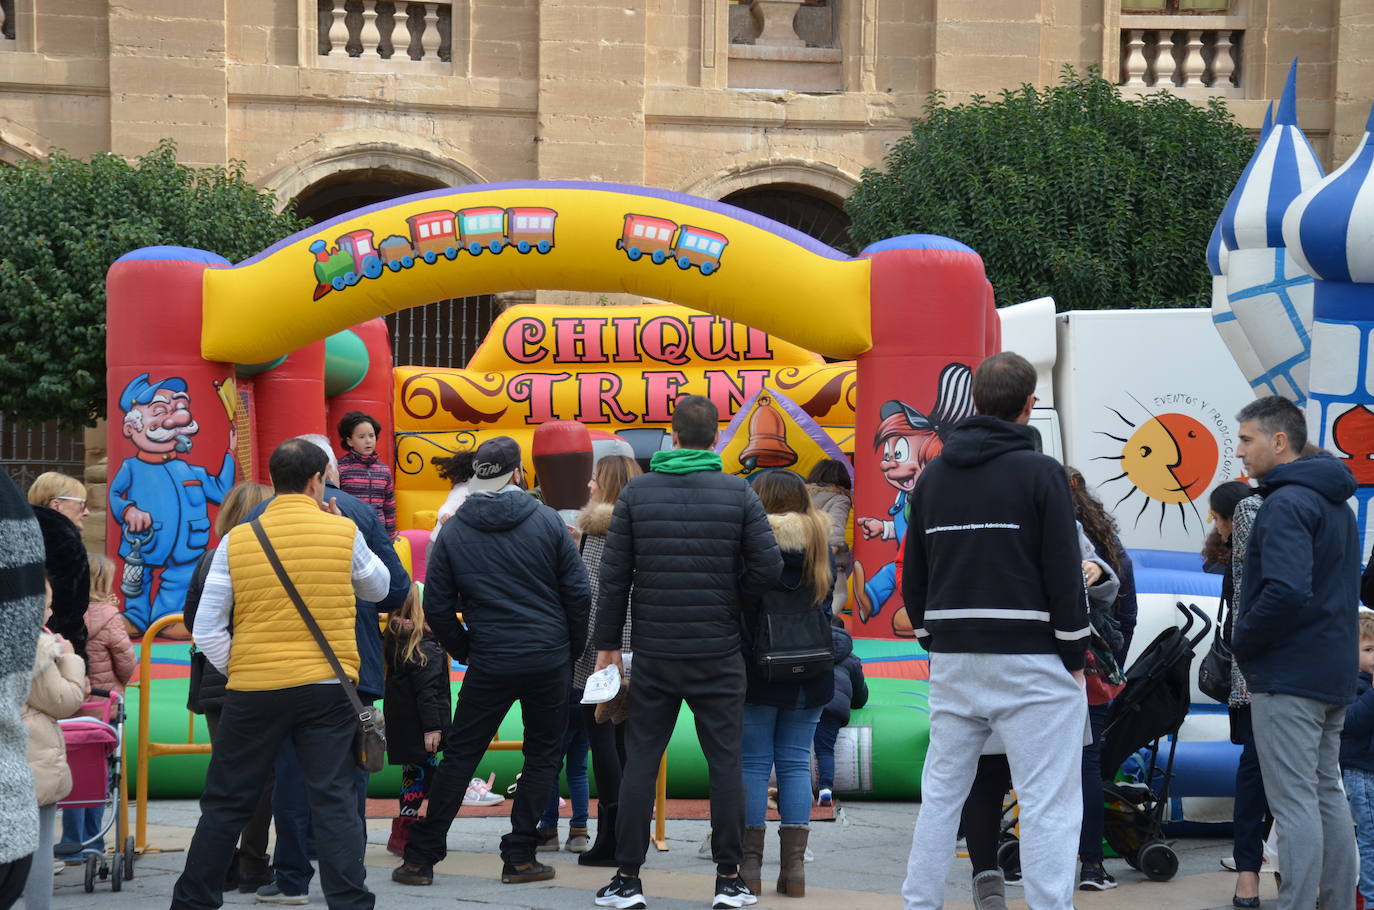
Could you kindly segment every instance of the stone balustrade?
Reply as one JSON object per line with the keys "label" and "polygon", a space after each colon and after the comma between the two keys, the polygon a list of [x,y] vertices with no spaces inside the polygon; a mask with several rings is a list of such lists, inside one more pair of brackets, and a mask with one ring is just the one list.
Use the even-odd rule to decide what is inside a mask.
{"label": "stone balustrade", "polygon": [[452,24],[452,7],[451,3],[375,0],[318,0],[318,53],[329,64],[388,60],[395,65],[448,63],[450,59]]}
{"label": "stone balustrade", "polygon": [[1187,94],[1238,95],[1241,84],[1241,65],[1244,30],[1228,22],[1226,27],[1219,27],[1206,21],[1223,17],[1123,17],[1121,32],[1121,62],[1120,85],[1128,89],[1165,89]]}
{"label": "stone balustrade", "polygon": [[818,92],[840,91],[843,87],[842,57],[838,39],[838,0],[822,3],[803,0],[750,0],[729,6],[730,57],[729,84],[732,88],[752,88]]}

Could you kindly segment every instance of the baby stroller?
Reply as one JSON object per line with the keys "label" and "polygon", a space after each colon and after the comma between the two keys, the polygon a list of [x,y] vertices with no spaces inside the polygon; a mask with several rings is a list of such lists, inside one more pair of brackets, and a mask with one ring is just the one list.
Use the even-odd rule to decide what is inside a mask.
{"label": "baby stroller", "polygon": [[[1179,602],[1175,607],[1184,614],[1184,626],[1165,628],[1126,671],[1126,686],[1110,706],[1100,748],[1101,769],[1104,776],[1104,831],[1107,842],[1131,866],[1155,881],[1168,881],[1176,874],[1179,864],[1177,854],[1165,839],[1162,827],[1177,740],[1171,738],[1162,773],[1158,768],[1162,739],[1177,733],[1188,713],[1191,699],[1191,661],[1196,648],[1211,633],[1212,621],[1202,609]],[[1019,841],[1015,835],[1014,801],[1005,811],[996,859],[1009,881],[1020,879]],[[1116,782],[1112,779],[1126,759],[1142,748],[1151,754],[1144,783]],[[1189,638],[1195,617],[1201,621],[1201,631]],[[1153,792],[1150,782],[1161,777],[1159,793]]]}
{"label": "baby stroller", "polygon": [[[1106,840],[1114,851],[1153,881],[1168,881],[1178,872],[1178,855],[1164,838],[1163,821],[1168,802],[1178,731],[1189,711],[1191,699],[1192,659],[1197,648],[1212,633],[1212,619],[1194,604],[1176,603],[1186,623],[1163,630],[1127,670],[1125,690],[1111,703],[1101,746],[1101,769],[1104,776],[1104,828]],[[1114,782],[1118,768],[1132,755],[1142,749],[1150,754],[1142,782]],[[1162,741],[1170,740],[1162,769],[1160,765]],[[1200,622],[1200,630],[1190,637],[1195,617]]]}
{"label": "baby stroller", "polygon": [[[91,699],[82,706],[89,713],[59,721],[65,742],[67,758],[74,786],[68,796],[57,804],[60,809],[104,809],[100,832],[81,844],[84,861],[84,888],[87,893],[93,892],[96,879],[109,880],[113,891],[121,891],[122,881],[134,878],[135,838],[126,831],[125,813],[120,809],[126,796],[122,778],[122,749],[125,714],[123,697],[119,693],[92,688]],[[116,828],[115,846],[111,858],[94,845],[101,843],[112,826]]]}

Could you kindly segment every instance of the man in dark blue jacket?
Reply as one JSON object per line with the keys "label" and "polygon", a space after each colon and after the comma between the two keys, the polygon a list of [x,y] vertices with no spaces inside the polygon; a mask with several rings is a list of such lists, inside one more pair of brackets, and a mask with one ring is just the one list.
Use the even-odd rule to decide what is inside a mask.
{"label": "man in dark blue jacket", "polygon": [[[358,694],[363,703],[371,704],[385,695],[385,672],[378,616],[401,608],[412,582],[373,507],[338,488],[339,477],[336,458],[328,438],[318,433],[298,437],[323,449],[329,462],[323,499],[336,505],[342,515],[355,523],[370,549],[389,570],[391,581],[386,597],[377,604],[358,600],[355,631],[360,660]],[[274,878],[263,884],[250,879],[240,881],[240,890],[246,892],[259,883],[258,894],[266,902],[281,902],[306,896],[313,876],[310,812],[302,772],[293,746],[288,742],[281,748],[274,770],[272,805],[276,839],[273,857]],[[366,819],[366,797],[370,774],[359,769],[356,777],[359,814]],[[243,520],[250,521],[261,516],[269,503],[263,503]]]}
{"label": "man in dark blue jacket", "polygon": [[1233,634],[1233,652],[1252,694],[1253,732],[1270,808],[1283,835],[1283,886],[1278,897],[1281,910],[1310,909],[1319,898],[1322,909],[1353,908],[1357,877],[1357,858],[1349,808],[1342,791],[1338,757],[1346,706],[1353,701],[1358,668],[1360,554],[1354,516],[1347,502],[1357,488],[1352,474],[1341,462],[1325,454],[1299,457],[1307,438],[1304,413],[1288,399],[1272,396],[1252,402],[1239,412],[1239,454],[1264,499],[1249,540]]}
{"label": "man in dark blue jacket", "polygon": [[567,718],[572,656],[583,653],[591,595],[583,562],[561,518],[515,484],[521,464],[519,444],[505,436],[486,440],[475,450],[469,495],[453,518],[445,522],[429,550],[424,607],[427,622],[448,653],[467,666],[441,762],[430,789],[427,814],[411,827],[402,865],[392,872],[394,882],[411,885],[431,885],[434,865],[446,856],[446,836],[463,800],[471,776],[513,703],[521,703],[524,764],[511,812],[511,831],[501,838],[502,882],[515,883],[553,879],[555,869],[534,860],[539,837],[535,829],[559,774]]}

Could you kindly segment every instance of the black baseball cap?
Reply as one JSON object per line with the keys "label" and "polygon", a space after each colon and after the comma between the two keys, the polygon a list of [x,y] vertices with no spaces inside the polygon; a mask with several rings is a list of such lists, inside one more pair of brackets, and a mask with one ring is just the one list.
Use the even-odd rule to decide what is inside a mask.
{"label": "black baseball cap", "polygon": [[521,452],[518,443],[509,436],[500,436],[486,440],[479,445],[473,456],[473,475],[468,484],[469,490],[477,492],[499,490],[508,484],[513,473],[521,464]]}

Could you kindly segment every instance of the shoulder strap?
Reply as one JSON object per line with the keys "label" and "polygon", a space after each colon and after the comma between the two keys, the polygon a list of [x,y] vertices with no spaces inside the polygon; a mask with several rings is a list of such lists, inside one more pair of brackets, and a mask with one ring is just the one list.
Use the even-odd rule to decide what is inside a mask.
{"label": "shoulder strap", "polygon": [[255,518],[250,524],[280,582],[327,659],[343,688],[360,720],[364,721],[372,719],[372,710],[361,703],[354,684],[347,676],[328,642],[287,573],[259,520]]}

